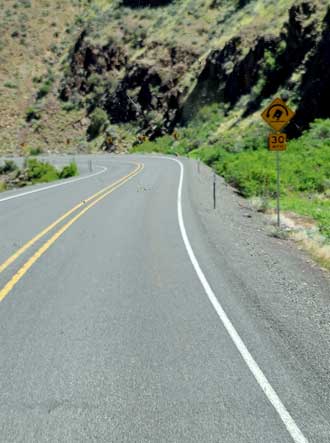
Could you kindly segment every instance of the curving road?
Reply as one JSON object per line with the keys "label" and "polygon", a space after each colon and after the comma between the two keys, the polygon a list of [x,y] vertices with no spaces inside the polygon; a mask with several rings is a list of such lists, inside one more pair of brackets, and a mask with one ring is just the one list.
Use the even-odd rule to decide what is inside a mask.
{"label": "curving road", "polygon": [[[329,364],[330,350],[330,279],[292,244],[270,237],[260,215],[256,214],[218,178],[218,209],[213,212],[211,196],[212,176],[210,169],[185,159],[136,156],[77,156],[83,174],[79,179],[56,186],[41,185],[0,195],[0,442],[248,442],[330,442]],[[91,158],[95,167],[91,177],[86,166]],[[55,163],[64,159],[53,157]]]}

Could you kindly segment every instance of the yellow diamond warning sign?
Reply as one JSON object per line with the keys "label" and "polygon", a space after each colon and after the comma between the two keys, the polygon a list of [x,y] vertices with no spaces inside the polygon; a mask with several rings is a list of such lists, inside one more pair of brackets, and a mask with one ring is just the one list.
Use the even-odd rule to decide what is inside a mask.
{"label": "yellow diamond warning sign", "polygon": [[264,111],[261,115],[268,125],[272,127],[274,130],[279,131],[290,122],[290,120],[295,116],[295,112],[290,109],[282,99],[276,98]]}
{"label": "yellow diamond warning sign", "polygon": [[286,134],[282,133],[279,133],[275,134],[270,134],[269,137],[269,141],[268,146],[269,144],[269,150],[274,151],[285,151],[286,149],[286,144],[287,138]]}

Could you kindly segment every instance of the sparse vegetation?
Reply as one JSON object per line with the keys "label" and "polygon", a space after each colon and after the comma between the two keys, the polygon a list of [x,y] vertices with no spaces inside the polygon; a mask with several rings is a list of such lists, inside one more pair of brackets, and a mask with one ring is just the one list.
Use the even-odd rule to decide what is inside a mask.
{"label": "sparse vegetation", "polygon": [[32,156],[37,156],[41,154],[43,153],[41,152],[43,152],[41,148],[37,147],[38,148],[30,148],[29,151],[29,155]]}
{"label": "sparse vegetation", "polygon": [[7,88],[13,89],[17,89],[17,84],[10,81],[6,81],[5,83],[4,81],[4,86]]}

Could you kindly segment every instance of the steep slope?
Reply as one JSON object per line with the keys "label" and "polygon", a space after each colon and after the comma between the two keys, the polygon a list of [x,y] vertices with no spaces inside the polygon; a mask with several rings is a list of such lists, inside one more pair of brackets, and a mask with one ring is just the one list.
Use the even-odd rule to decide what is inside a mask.
{"label": "steep slope", "polygon": [[[266,5],[262,1],[239,2],[200,2],[178,1],[161,8],[143,8],[143,2],[132,2],[132,8],[123,8],[121,3],[113,3],[113,9],[104,9],[102,17],[93,18],[80,36],[71,54],[68,73],[63,82],[61,98],[68,101],[73,97],[80,96],[90,112],[99,106],[108,113],[110,124],[134,123],[135,129],[152,138],[173,130],[176,125],[188,122],[202,105],[215,102],[237,121],[248,117],[261,108],[263,100],[277,93],[286,95],[294,105],[299,106],[301,100],[297,121],[291,129],[291,133],[299,133],[316,117],[324,115],[316,109],[306,116],[303,103],[309,76],[316,74],[311,71],[320,50],[325,58],[327,51],[326,39],[327,33],[326,2],[303,2],[290,6],[289,2],[270,2]],[[326,86],[325,78],[320,78],[316,90]]]}
{"label": "steep slope", "polygon": [[[216,103],[225,114],[212,137],[220,139],[234,125],[244,126],[253,124],[264,100],[281,93],[298,111],[296,120],[289,129],[290,135],[297,135],[317,117],[325,117],[330,115],[326,108],[328,90],[326,75],[329,57],[329,17],[326,0],[294,1],[233,0],[224,2],[219,0],[92,0],[71,5],[61,2],[63,19],[71,14],[70,34],[54,52],[58,54],[50,63],[55,80],[46,76],[42,84],[44,91],[35,94],[33,106],[24,117],[24,109],[31,99],[31,93],[19,104],[21,120],[13,118],[6,135],[12,149],[23,141],[16,134],[23,134],[25,144],[48,149],[80,149],[86,151],[102,148],[113,150],[128,149],[135,142],[173,132],[175,127],[188,123],[204,104]],[[22,97],[23,93],[15,94],[2,86],[2,94],[6,93],[5,103],[10,95]],[[47,54],[46,37],[42,45]],[[27,52],[30,65],[34,58]],[[31,84],[31,74],[25,85]],[[321,62],[325,68],[318,69]]]}
{"label": "steep slope", "polygon": [[[1,28],[0,39],[0,152],[19,152],[28,139],[29,128],[25,120],[26,110],[34,103],[37,96],[41,97],[56,91],[57,64],[66,47],[71,44],[72,38],[70,34],[73,28],[75,17],[84,10],[83,2],[66,0],[23,0],[19,1],[11,0],[0,0],[0,24]],[[58,108],[57,101],[53,99],[49,105],[49,113]]]}

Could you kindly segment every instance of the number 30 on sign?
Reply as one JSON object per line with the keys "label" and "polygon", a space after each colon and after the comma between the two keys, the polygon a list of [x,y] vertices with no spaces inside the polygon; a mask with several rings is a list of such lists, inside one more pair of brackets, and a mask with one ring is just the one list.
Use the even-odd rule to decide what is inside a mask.
{"label": "number 30 on sign", "polygon": [[269,143],[268,143],[270,152],[271,151],[285,151],[287,147],[286,142],[287,142],[287,138],[286,134],[282,133],[278,133],[276,134],[270,134],[269,137]]}

